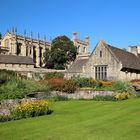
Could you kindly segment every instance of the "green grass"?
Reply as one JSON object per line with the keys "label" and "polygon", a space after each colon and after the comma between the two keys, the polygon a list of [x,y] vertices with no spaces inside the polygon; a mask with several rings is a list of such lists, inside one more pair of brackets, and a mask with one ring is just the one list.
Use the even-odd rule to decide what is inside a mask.
{"label": "green grass", "polygon": [[78,101],[70,101],[56,102],[52,105],[54,112],[50,115],[27,119],[2,123],[0,123],[0,140],[140,140],[140,98],[134,98],[136,99],[131,99],[124,101],[113,102],[105,101],[82,101],[84,100]]}

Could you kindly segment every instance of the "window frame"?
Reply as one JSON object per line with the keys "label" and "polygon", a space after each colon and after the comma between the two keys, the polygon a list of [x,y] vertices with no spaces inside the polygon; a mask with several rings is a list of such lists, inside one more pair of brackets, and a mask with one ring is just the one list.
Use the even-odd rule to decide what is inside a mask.
{"label": "window frame", "polygon": [[107,80],[107,65],[99,65],[95,66],[95,79],[98,80]]}

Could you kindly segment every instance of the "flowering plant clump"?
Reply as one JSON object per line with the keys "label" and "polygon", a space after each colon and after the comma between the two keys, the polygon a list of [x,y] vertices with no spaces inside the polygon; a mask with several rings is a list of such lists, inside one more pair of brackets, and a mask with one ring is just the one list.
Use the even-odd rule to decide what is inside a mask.
{"label": "flowering plant clump", "polygon": [[116,93],[114,96],[116,100],[124,100],[129,99],[131,95],[130,94],[126,92],[121,92],[123,93]]}
{"label": "flowering plant clump", "polygon": [[111,87],[113,85],[114,81],[105,81],[101,80],[97,82],[99,83],[97,84],[99,84],[104,87]]}
{"label": "flowering plant clump", "polygon": [[21,103],[17,105],[14,109],[11,110],[11,113],[12,119],[17,120],[17,119],[26,118],[38,116],[49,114],[53,111],[49,109],[49,102],[45,100],[35,100],[37,101],[25,102]]}

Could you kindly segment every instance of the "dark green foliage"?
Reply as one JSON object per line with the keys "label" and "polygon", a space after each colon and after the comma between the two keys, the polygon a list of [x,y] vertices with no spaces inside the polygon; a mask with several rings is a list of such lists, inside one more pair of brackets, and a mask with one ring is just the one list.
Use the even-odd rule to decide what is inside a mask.
{"label": "dark green foliage", "polygon": [[34,81],[26,80],[12,79],[14,80],[11,80],[0,86],[0,100],[5,99],[14,99],[18,98],[19,99],[24,98],[26,94],[34,92],[43,91],[48,91],[48,89],[49,89],[47,85],[43,85],[38,83]]}
{"label": "dark green foliage", "polygon": [[134,89],[129,83],[120,81],[116,81],[118,82],[114,82],[110,88],[109,89],[109,90],[122,93],[122,92],[126,92],[131,94],[135,93]]}
{"label": "dark green foliage", "polygon": [[0,122],[4,122],[12,120],[11,116],[5,115],[0,115]]}
{"label": "dark green foliage", "polygon": [[17,73],[13,71],[5,70],[0,70],[0,84],[3,84],[8,81],[14,78],[17,78]]}
{"label": "dark green foliage", "polygon": [[46,80],[52,78],[64,78],[64,74],[63,73],[55,72],[49,72],[45,74],[45,78],[44,79]]}
{"label": "dark green foliage", "polygon": [[44,60],[45,63],[47,68],[56,69],[65,69],[66,67],[66,65],[75,60],[77,52],[76,48],[73,43],[68,37],[64,36],[59,36],[54,39],[53,40],[51,46],[51,50],[47,49],[46,50],[44,54],[45,59]]}
{"label": "dark green foliage", "polygon": [[135,92],[134,88],[128,83],[126,82],[118,81],[114,82],[106,81],[97,81],[91,78],[88,78],[77,76],[78,77],[74,76],[70,79],[77,85],[77,86],[81,88],[85,87],[89,87],[94,89],[95,90],[99,90],[112,91],[122,93],[122,92],[126,92],[132,94],[136,93]]}
{"label": "dark green foliage", "polygon": [[107,96],[102,96],[98,95],[98,96],[93,97],[93,100],[98,101],[116,101],[116,98],[113,96],[105,95]]}
{"label": "dark green foliage", "polygon": [[44,61],[47,68],[53,69],[54,65],[51,55],[52,55],[50,50],[47,48],[46,49],[43,55],[44,55]]}
{"label": "dark green foliage", "polygon": [[70,79],[79,87],[95,87],[97,84],[98,83],[91,78],[87,78],[78,76],[76,77],[74,76]]}

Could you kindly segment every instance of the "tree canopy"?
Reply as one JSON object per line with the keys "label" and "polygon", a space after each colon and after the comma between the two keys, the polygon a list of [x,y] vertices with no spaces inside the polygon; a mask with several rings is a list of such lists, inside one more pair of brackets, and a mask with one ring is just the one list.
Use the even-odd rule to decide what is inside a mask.
{"label": "tree canopy", "polygon": [[44,54],[44,61],[46,65],[47,68],[54,69],[65,69],[69,63],[70,63],[75,60],[77,52],[76,48],[71,40],[66,36],[59,36],[57,37],[52,40],[51,49],[52,50],[46,49],[46,50]]}

